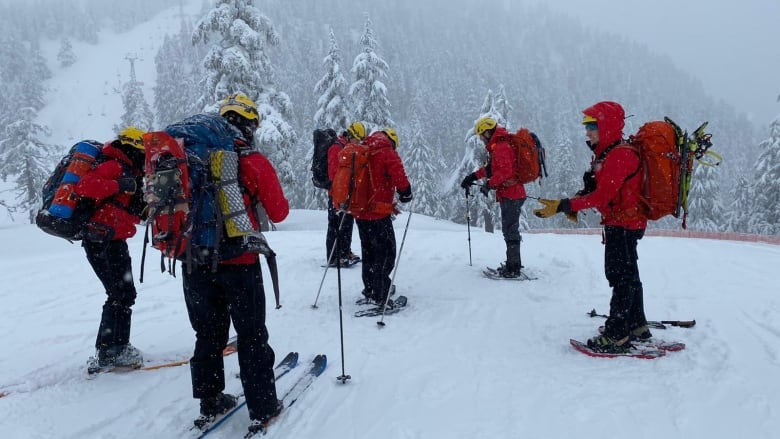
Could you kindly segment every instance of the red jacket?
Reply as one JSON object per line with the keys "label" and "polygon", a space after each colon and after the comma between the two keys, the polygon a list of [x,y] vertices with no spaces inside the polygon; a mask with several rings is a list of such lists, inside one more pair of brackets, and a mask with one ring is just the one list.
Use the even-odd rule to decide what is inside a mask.
{"label": "red jacket", "polygon": [[[370,148],[369,165],[374,193],[374,201],[380,203],[393,203],[395,192],[402,192],[411,188],[401,159],[394,147],[392,142],[383,131],[378,131],[365,138],[363,143]],[[382,214],[367,213],[355,216],[355,218],[365,220],[374,220],[386,218],[390,214]]]}
{"label": "red jacket", "polygon": [[[247,154],[241,155],[239,159],[239,179],[241,186],[245,189],[244,196],[244,202],[255,230],[259,230],[259,224],[254,209],[255,203],[260,203],[267,213],[270,220],[275,223],[283,221],[289,213],[289,203],[284,194],[276,172],[269,160],[260,153],[254,152]],[[258,262],[258,253],[245,253],[241,256],[225,261],[220,262],[226,264],[253,264]]]}
{"label": "red jacket", "polygon": [[[142,175],[142,170],[133,169],[132,162],[124,152],[108,143],[103,146],[101,154],[110,159],[99,164],[80,179],[74,190],[77,195],[96,200],[100,205],[90,221],[111,227],[114,232],[113,240],[125,240],[135,235],[136,231],[135,225],[140,223],[140,217],[131,214],[128,209],[132,195],[119,192],[119,185],[118,180],[123,177],[136,177]],[[141,187],[135,190],[143,190]]]}
{"label": "red jacket", "polygon": [[[328,164],[328,179],[332,182],[334,178],[339,165],[338,154],[344,147],[349,142],[342,136],[338,136],[337,142],[335,142],[329,147],[327,156]],[[328,189],[329,196],[331,193],[332,189]]]}
{"label": "red jacket", "polygon": [[490,140],[486,145],[486,149],[489,157],[488,161],[491,171],[491,175],[487,176],[487,167],[482,167],[475,171],[477,179],[488,178],[487,182],[489,187],[496,190],[496,199],[499,203],[504,198],[514,200],[526,198],[526,193],[523,185],[516,181],[511,183],[511,180],[515,178],[516,155],[510,143],[509,132],[503,127],[497,126]]}
{"label": "red jacket", "polygon": [[583,111],[585,115],[597,118],[599,134],[599,143],[593,147],[594,157],[592,168],[595,178],[595,190],[591,193],[570,199],[571,210],[575,212],[589,208],[596,208],[602,215],[601,224],[619,226],[631,230],[639,230],[647,227],[647,219],[641,209],[639,159],[637,153],[627,148],[621,148],[624,123],[624,111],[619,104],[612,102],[601,102]]}

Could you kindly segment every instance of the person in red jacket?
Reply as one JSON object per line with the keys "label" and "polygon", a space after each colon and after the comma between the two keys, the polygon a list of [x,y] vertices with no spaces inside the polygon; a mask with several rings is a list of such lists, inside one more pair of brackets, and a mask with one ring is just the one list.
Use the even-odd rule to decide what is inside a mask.
{"label": "person in red jacket", "polygon": [[[238,255],[219,261],[215,268],[211,261],[206,261],[183,271],[183,286],[188,315],[196,336],[195,348],[190,364],[193,394],[194,398],[200,399],[200,416],[193,422],[197,428],[205,429],[220,415],[235,407],[238,400],[236,396],[223,393],[225,386],[224,363],[222,353],[228,341],[231,321],[236,332],[240,375],[250,419],[249,431],[253,434],[264,430],[268,422],[282,411],[282,403],[277,397],[273,368],[276,356],[268,343],[265,297],[258,250],[249,240],[241,240],[243,244],[220,242],[220,253],[225,246],[243,245],[243,249],[230,248],[229,253]],[[277,173],[268,159],[253,148],[254,134],[259,127],[260,117],[254,102],[244,94],[235,94],[221,101],[219,114],[238,130],[234,146],[239,155],[238,179],[242,189],[244,205],[254,229],[259,230],[255,206],[261,204],[271,221],[278,224],[289,214],[289,203],[284,194]],[[224,229],[220,235],[226,240],[235,240],[239,238],[227,238]]]}
{"label": "person in red jacket", "polygon": [[482,190],[486,196],[490,189],[496,189],[496,199],[500,206],[503,236],[506,244],[506,261],[496,269],[503,278],[515,278],[520,277],[522,268],[520,250],[521,236],[519,230],[519,220],[522,207],[526,199],[526,193],[523,185],[516,178],[515,172],[516,156],[510,142],[509,132],[490,117],[483,117],[475,123],[475,133],[484,143],[489,156],[486,165],[465,177],[461,183],[462,188],[467,189],[480,179],[488,179]]}
{"label": "person in red jacket", "polygon": [[[393,294],[390,275],[395,265],[396,251],[396,241],[390,212],[365,212],[355,216],[361,242],[363,295],[368,300],[380,305],[387,304],[391,309],[394,302],[387,297]],[[398,145],[398,137],[394,129],[389,128],[373,133],[364,140],[364,144],[370,148],[369,166],[373,191],[373,201],[378,205],[392,206],[396,192],[401,203],[409,203],[413,197],[410,183],[408,179],[401,159],[396,150]]]}
{"label": "person in red jacket", "polygon": [[[337,239],[339,245],[340,255],[336,255],[329,261],[330,267],[335,267],[338,261],[343,266],[353,265],[362,259],[351,251],[351,246],[354,222],[353,216],[345,212],[339,212],[333,207],[332,190],[328,189],[328,227],[326,237],[326,258],[330,258]],[[360,143],[366,136],[366,129],[362,122],[356,120],[348,127],[328,149],[328,177],[332,182],[338,168],[338,157],[341,150],[349,143]]]}
{"label": "person in red jacket", "polygon": [[88,229],[82,244],[88,261],[105,289],[107,297],[103,307],[95,345],[97,354],[89,360],[88,371],[92,373],[116,367],[141,367],[143,360],[141,352],[130,344],[131,316],[137,293],[134,285],[127,239],[135,235],[145,205],[142,200],[142,185],[144,157],[143,131],[134,127],[128,127],[120,132],[117,139],[105,144],[101,151],[98,165],[81,178],[75,189],[76,195],[94,200],[99,206],[88,223]]}
{"label": "person in red jacket", "polygon": [[649,339],[651,334],[648,328],[643,305],[643,290],[638,269],[637,243],[644,235],[647,223],[640,199],[640,188],[639,157],[632,149],[618,147],[623,144],[624,110],[617,102],[603,101],[585,109],[583,123],[586,129],[587,143],[594,155],[590,171],[586,172],[584,178],[585,187],[570,199],[554,200],[539,200],[545,207],[533,211],[538,217],[546,218],[560,212],[571,215],[588,208],[595,208],[601,213],[604,230],[605,254],[605,274],[612,291],[609,315],[602,334],[588,340],[588,346],[595,350],[603,352],[624,352],[628,350],[632,339]]}

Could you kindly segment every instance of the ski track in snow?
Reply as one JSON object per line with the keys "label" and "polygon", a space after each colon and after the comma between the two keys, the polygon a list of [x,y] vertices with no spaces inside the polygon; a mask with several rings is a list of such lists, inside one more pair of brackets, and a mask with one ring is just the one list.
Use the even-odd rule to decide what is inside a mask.
{"label": "ski track in snow", "polygon": [[[326,212],[296,211],[266,237],[278,256],[283,308],[268,307],[268,325],[278,360],[293,349],[301,354],[300,366],[277,384],[281,394],[317,352],[329,355],[326,371],[270,431],[268,437],[375,438],[419,438],[567,437],[606,438],[604,426],[640,437],[773,437],[780,426],[776,411],[780,398],[777,376],[780,306],[771,289],[780,256],[777,246],[676,238],[644,238],[638,245],[648,319],[697,319],[696,327],[655,330],[655,336],[687,343],[687,349],[656,360],[595,359],[574,352],[566,341],[591,337],[604,319],[587,317],[589,309],[607,313],[610,291],[603,276],[603,248],[598,237],[524,233],[523,263],[539,280],[516,282],[492,281],[481,276],[483,266],[494,266],[504,258],[503,237],[472,228],[472,266],[468,265],[466,227],[417,215],[413,216],[395,281],[399,294],[409,296],[408,310],[385,318],[383,329],[376,324],[379,318],[357,318],[361,265],[341,271],[345,353],[345,363],[340,360],[338,291],[335,270],[328,270],[316,310],[312,308],[323,272]],[[74,438],[192,437],[189,427],[199,408],[191,397],[189,366],[86,377],[85,362],[90,355],[104,295],[80,248],[44,234],[28,224],[0,228],[0,239],[31,249],[20,255],[8,250],[1,254],[0,302],[7,311],[0,323],[7,354],[0,357],[0,389],[16,392],[0,399],[0,437]],[[160,272],[156,250],[148,249],[144,283],[139,285],[131,338],[150,361],[183,359],[191,355],[194,340],[183,301],[180,279]],[[216,439],[242,436],[249,418],[245,409],[210,436]],[[236,354],[225,358],[228,391],[240,392]],[[129,242],[138,279],[142,233]],[[406,217],[404,213],[395,222],[399,248]],[[345,385],[336,380],[343,369],[351,378]],[[355,230],[352,249],[359,252],[359,239]],[[267,303],[274,303],[270,287],[266,286]]]}

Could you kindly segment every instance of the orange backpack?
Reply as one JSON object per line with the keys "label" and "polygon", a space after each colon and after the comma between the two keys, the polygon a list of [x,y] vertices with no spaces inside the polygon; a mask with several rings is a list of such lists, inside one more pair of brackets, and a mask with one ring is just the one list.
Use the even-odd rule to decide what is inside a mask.
{"label": "orange backpack", "polygon": [[331,192],[334,209],[342,210],[354,216],[358,217],[364,214],[390,214],[394,210],[391,203],[378,203],[373,200],[375,193],[372,182],[370,163],[371,150],[368,146],[351,143],[345,146],[338,154],[338,166],[332,183]]}
{"label": "orange backpack", "polygon": [[516,179],[523,185],[548,176],[545,163],[546,153],[537,136],[532,132],[524,128],[510,135],[510,143],[516,155],[515,170]]}
{"label": "orange backpack", "polygon": [[[682,151],[685,143],[685,136],[677,125],[667,118],[665,121],[658,121],[648,122],[641,126],[635,135],[629,136],[629,147],[638,153],[640,160],[640,169],[636,172],[641,172],[640,193],[645,205],[645,215],[650,220],[657,220],[668,215],[679,217],[681,208],[685,207],[682,202],[687,195],[687,189],[681,183],[686,172],[693,163],[683,163]],[[687,162],[692,162],[693,155],[687,155]]]}

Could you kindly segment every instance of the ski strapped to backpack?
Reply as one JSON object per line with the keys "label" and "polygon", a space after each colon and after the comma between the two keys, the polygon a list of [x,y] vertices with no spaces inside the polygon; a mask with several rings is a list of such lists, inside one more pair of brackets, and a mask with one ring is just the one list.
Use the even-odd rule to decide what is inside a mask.
{"label": "ski strapped to backpack", "polygon": [[82,177],[96,166],[102,149],[102,143],[92,140],[84,140],[73,145],[69,151],[59,162],[42,188],[42,196],[43,204],[36,216],[36,225],[46,233],[71,241],[82,240],[87,230],[89,220],[95,212],[98,206],[95,200],[81,197],[75,193],[75,188]]}
{"label": "ski strapped to backpack", "polygon": [[334,177],[331,189],[334,208],[348,213],[355,216],[359,216],[363,214],[373,214],[388,215],[392,213],[394,208],[392,203],[377,202],[374,200],[375,192],[373,187],[370,162],[372,152],[370,147],[365,145],[349,143],[338,154],[338,167]]}
{"label": "ski strapped to backpack", "polygon": [[[635,135],[630,136],[627,145],[620,145],[616,148],[627,148],[637,153],[640,159],[640,168],[628,178],[641,173],[640,194],[644,207],[646,217],[651,220],[657,220],[669,215],[679,218],[682,214],[682,227],[686,229],[686,222],[688,210],[688,197],[693,169],[693,158],[703,164],[712,166],[720,164],[721,158],[718,154],[707,150],[712,146],[711,135],[704,132],[708,122],[704,123],[690,135],[668,118],[663,121],[654,121],[643,124]],[[705,155],[714,158],[713,162],[702,160]]]}
{"label": "ski strapped to backpack", "polygon": [[313,149],[311,170],[312,172],[312,182],[315,187],[323,189],[330,189],[332,184],[328,174],[328,151],[332,145],[338,141],[337,133],[332,129],[315,129],[313,132]]}
{"label": "ski strapped to backpack", "polygon": [[504,183],[505,186],[512,185],[517,183],[524,184],[530,183],[543,178],[548,176],[546,165],[546,152],[539,139],[535,134],[527,129],[523,128],[510,135],[510,144],[516,156],[514,172],[515,177]]}

